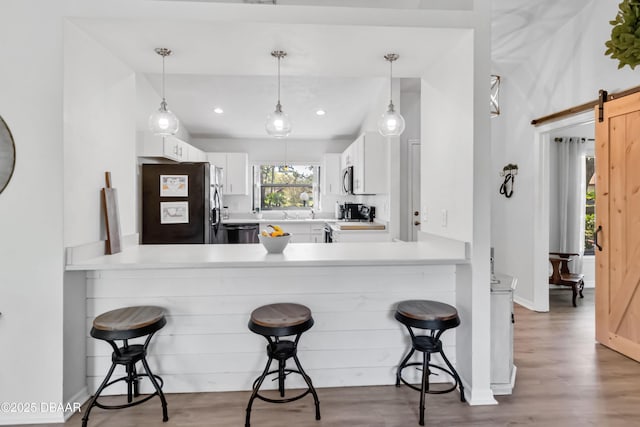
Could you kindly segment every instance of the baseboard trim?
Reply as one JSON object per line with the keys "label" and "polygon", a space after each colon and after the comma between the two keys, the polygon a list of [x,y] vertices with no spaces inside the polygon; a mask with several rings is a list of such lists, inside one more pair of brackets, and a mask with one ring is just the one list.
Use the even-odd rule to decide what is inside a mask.
{"label": "baseboard trim", "polygon": [[514,302],[532,311],[536,311],[533,302],[527,299],[514,295]]}
{"label": "baseboard trim", "polygon": [[496,405],[499,403],[495,399],[492,391],[490,388],[481,390],[473,389],[465,380],[461,378],[465,391],[464,395],[468,405],[473,406]]}
{"label": "baseboard trim", "polygon": [[511,395],[513,391],[515,385],[515,381],[517,368],[514,364],[512,371],[510,379],[510,383],[491,384],[491,388],[494,395]]}
{"label": "baseboard trim", "polygon": [[14,417],[0,417],[0,425],[7,426],[12,426],[30,424],[57,424],[65,422],[64,417],[59,413],[53,415],[53,414],[45,416],[35,416],[38,414],[34,414],[34,416],[28,417],[24,416]]}
{"label": "baseboard trim", "polygon": [[[65,407],[73,407],[74,403],[79,403],[80,407],[81,406],[88,401],[91,396],[88,392],[88,388],[86,386],[82,389],[65,402]],[[76,413],[72,411],[64,412],[64,422],[68,421],[68,419]]]}

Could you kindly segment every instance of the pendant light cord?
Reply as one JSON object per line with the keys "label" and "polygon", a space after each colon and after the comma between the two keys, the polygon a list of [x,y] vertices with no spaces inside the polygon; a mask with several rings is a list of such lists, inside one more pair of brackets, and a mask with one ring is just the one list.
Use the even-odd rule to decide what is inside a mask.
{"label": "pendant light cord", "polygon": [[281,56],[278,56],[278,93],[278,100],[277,102],[279,106],[280,104],[280,64]]}
{"label": "pendant light cord", "polygon": [[389,61],[390,65],[390,79],[389,77],[390,83],[389,87],[390,95],[390,104],[392,104],[392,69],[393,61]]}
{"label": "pendant light cord", "polygon": [[162,58],[162,96],[163,102],[166,102],[165,97],[165,55],[163,55]]}

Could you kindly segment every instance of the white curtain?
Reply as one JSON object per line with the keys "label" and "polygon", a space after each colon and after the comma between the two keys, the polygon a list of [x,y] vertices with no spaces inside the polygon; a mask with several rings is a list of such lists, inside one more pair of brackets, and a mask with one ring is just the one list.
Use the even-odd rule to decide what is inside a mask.
{"label": "white curtain", "polygon": [[573,273],[581,273],[584,250],[585,193],[585,148],[584,139],[576,137],[569,138],[563,137],[556,140],[559,145],[558,150],[558,197],[559,239],[559,251],[581,254],[568,266]]}

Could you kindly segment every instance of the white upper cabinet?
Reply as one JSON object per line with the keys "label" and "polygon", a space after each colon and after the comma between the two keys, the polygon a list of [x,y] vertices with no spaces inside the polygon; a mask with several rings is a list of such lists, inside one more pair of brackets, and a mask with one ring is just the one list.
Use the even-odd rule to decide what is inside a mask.
{"label": "white upper cabinet", "polygon": [[191,145],[188,145],[188,161],[193,162],[207,162],[207,154],[203,151]]}
{"label": "white upper cabinet", "polygon": [[366,132],[358,137],[342,154],[342,159],[343,167],[349,166],[353,166],[354,176],[354,194],[384,194],[388,193],[388,171],[389,167],[388,152],[388,143],[387,139],[376,132]]}
{"label": "white upper cabinet", "polygon": [[211,152],[207,154],[207,159],[211,165],[223,168],[223,191],[225,195],[249,195],[248,162],[248,153],[225,153]]}
{"label": "white upper cabinet", "polygon": [[226,184],[225,187],[225,194],[248,195],[248,153],[227,153],[227,165],[225,177]]}
{"label": "white upper cabinet", "polygon": [[321,175],[321,191],[323,195],[337,194],[337,195],[341,194],[341,153],[325,153],[323,157]]}
{"label": "white upper cabinet", "polygon": [[206,152],[207,161],[213,166],[219,167],[224,169],[224,175],[226,175],[226,163],[227,153],[209,152],[207,154]]}
{"label": "white upper cabinet", "polygon": [[178,162],[207,162],[206,154],[201,150],[174,136],[168,136],[164,137],[155,135],[145,132],[142,151],[139,155],[141,157],[159,157],[164,158]]}

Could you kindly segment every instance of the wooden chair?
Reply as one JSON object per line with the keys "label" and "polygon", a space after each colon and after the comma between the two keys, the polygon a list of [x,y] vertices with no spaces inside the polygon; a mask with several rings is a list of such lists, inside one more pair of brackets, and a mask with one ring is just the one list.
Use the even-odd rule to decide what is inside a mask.
{"label": "wooden chair", "polygon": [[574,307],[577,307],[576,302],[576,298],[579,292],[580,298],[583,298],[584,279],[584,275],[571,273],[567,264],[572,261],[571,257],[580,255],[576,253],[571,253],[549,252],[549,260],[553,267],[552,275],[549,278],[549,284],[565,286],[570,287],[573,293],[572,302]]}

